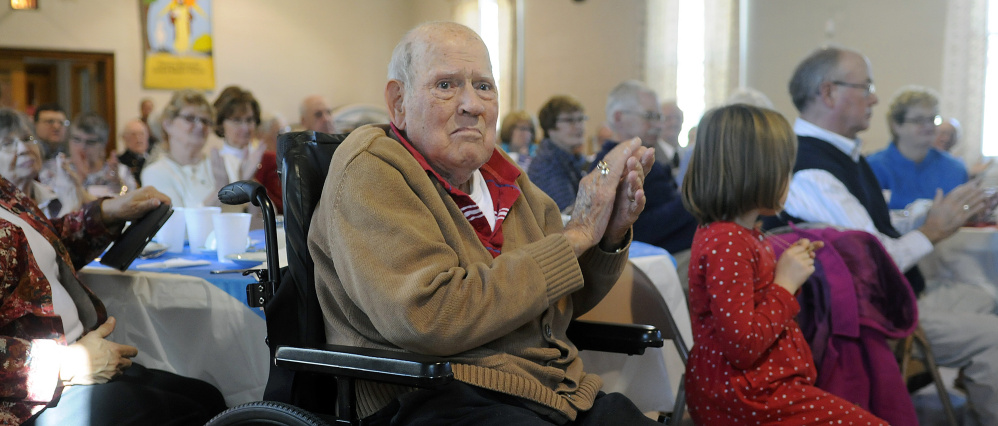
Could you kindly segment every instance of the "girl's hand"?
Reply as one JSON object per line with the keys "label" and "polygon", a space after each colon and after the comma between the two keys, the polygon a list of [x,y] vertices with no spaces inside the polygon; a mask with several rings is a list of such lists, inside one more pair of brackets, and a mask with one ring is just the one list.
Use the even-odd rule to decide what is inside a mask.
{"label": "girl's hand", "polygon": [[774,280],[775,284],[785,289],[792,294],[795,294],[798,290],[814,271],[814,263],[815,251],[825,245],[820,241],[812,242],[807,239],[800,239],[784,251],[777,262]]}

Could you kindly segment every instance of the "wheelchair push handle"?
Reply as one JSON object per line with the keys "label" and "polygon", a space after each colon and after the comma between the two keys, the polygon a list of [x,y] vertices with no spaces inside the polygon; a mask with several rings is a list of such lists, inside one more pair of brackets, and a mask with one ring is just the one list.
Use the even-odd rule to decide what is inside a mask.
{"label": "wheelchair push handle", "polygon": [[275,293],[279,276],[279,268],[278,245],[276,233],[276,214],[272,203],[265,189],[261,184],[251,181],[237,181],[224,186],[218,193],[218,198],[223,204],[232,205],[238,205],[250,202],[262,209],[265,237],[267,268],[267,277],[261,277],[261,282],[257,284],[251,284],[247,289],[249,306],[258,307],[264,306]]}

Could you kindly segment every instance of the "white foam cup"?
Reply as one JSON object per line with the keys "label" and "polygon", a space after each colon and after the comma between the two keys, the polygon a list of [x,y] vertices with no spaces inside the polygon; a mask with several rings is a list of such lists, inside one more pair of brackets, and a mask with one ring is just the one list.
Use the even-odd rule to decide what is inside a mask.
{"label": "white foam cup", "polygon": [[226,256],[245,252],[247,248],[248,234],[252,215],[247,213],[221,213],[213,215],[213,222],[217,253],[217,258],[219,262],[231,262]]}

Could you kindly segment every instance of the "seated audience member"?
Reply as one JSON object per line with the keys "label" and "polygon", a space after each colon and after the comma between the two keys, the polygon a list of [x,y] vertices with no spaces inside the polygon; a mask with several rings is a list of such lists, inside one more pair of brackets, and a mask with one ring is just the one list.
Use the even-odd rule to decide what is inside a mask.
{"label": "seated audience member", "polygon": [[855,405],[815,387],[817,374],[809,345],[795,319],[800,309],[794,295],[815,270],[813,252],[824,244],[799,238],[777,259],[756,225],[760,215],[772,215],[782,209],[796,153],[796,139],[786,119],[774,111],[740,104],[708,111],[700,122],[696,149],[683,190],[684,202],[702,225],[696,232],[690,265],[690,311],[695,334],[685,379],[691,418],[699,425],[785,424],[888,424]]}
{"label": "seated audience member", "polygon": [[125,151],[117,157],[121,164],[127,167],[139,186],[142,184],[140,177],[142,169],[148,159],[149,143],[150,145],[149,131],[145,123],[138,119],[134,119],[126,122],[122,132],[122,139],[125,145]]}
{"label": "seated audience member", "polygon": [[[658,127],[660,128],[659,140],[654,142],[657,162],[668,166],[673,176],[677,181],[681,179],[678,174],[684,155],[688,162],[688,154],[683,152],[683,148],[679,143],[679,136],[681,132],[684,120],[684,115],[675,100],[668,100],[661,103],[660,108],[661,122]],[[643,141],[643,144],[652,143]],[[613,127],[611,122],[610,127]]]}
{"label": "seated audience member", "polygon": [[156,124],[154,119],[151,118],[154,107],[154,103],[151,98],[145,97],[140,102],[140,113],[139,120],[145,125],[149,135],[149,142],[147,150],[148,155],[152,153],[152,149],[157,145],[160,139],[156,133],[161,131],[161,129],[154,130],[152,126]]}
{"label": "seated audience member", "polygon": [[499,135],[502,147],[522,170],[528,170],[532,159],[536,152],[536,145],[535,140],[536,130],[533,119],[530,114],[524,111],[515,111],[506,115],[501,122]]}
{"label": "seated audience member", "polygon": [[125,221],[136,219],[169,199],[152,188],[143,188],[120,197],[89,202],[80,210],[51,221],[45,218],[35,204],[6,179],[0,178],[0,254],[3,293],[0,315],[3,319],[3,331],[0,335],[0,352],[4,403],[0,405],[0,423],[20,424],[31,418],[34,425],[93,425],[160,424],[201,424],[226,408],[222,395],[210,384],[163,371],[148,369],[131,361],[137,354],[137,348],[112,342],[105,338],[115,329],[116,321],[107,315],[104,305],[80,280],[76,271],[102,252],[121,231]]}
{"label": "seated audience member", "polygon": [[556,202],[559,209],[564,210],[574,204],[580,181],[584,175],[584,171],[587,167],[587,161],[580,153],[585,141],[585,123],[588,119],[581,104],[572,97],[559,95],[551,98],[541,107],[538,116],[544,136],[528,170],[530,180]]}
{"label": "seated audience member", "polygon": [[332,109],[326,99],[320,95],[310,95],[303,100],[300,107],[301,125],[307,130],[332,134],[335,129],[332,113]]}
{"label": "seated audience member", "polygon": [[[86,191],[97,197],[121,195],[128,191],[137,189],[139,185],[127,166],[119,163],[116,157],[107,155],[107,146],[109,131],[106,121],[95,113],[84,113],[76,117],[70,127],[68,164],[71,170],[78,174]],[[51,185],[59,167],[59,161],[53,159],[46,162],[40,178],[42,182]]]}
{"label": "seated audience member", "polygon": [[277,171],[276,154],[278,136],[291,129],[281,115],[275,114],[266,116],[262,119],[256,130],[256,137],[266,149],[260,161],[260,167],[254,175],[254,179],[265,187],[273,203],[277,214],[283,214],[283,203],[281,182]]}
{"label": "seated audience member", "polygon": [[66,138],[70,123],[64,110],[57,104],[45,104],[40,106],[35,110],[34,117],[34,124],[39,148],[41,149],[43,162],[55,158],[58,153],[67,153]]}
{"label": "seated audience member", "polygon": [[725,105],[743,104],[750,105],[762,108],[775,109],[770,99],[762,92],[753,88],[747,87],[740,87],[731,93],[725,101]]}
{"label": "seated audience member", "polygon": [[440,356],[450,360],[456,381],[435,390],[416,390],[369,382],[357,384],[358,408],[366,424],[471,424],[480,425],[655,424],[622,395],[600,393],[601,379],[583,372],[577,349],[565,336],[569,320],[589,310],[608,292],[626,262],[630,227],[646,202],[640,179],[654,155],[633,140],[610,153],[600,169],[582,179],[572,220],[563,228],[558,207],[495,147],[498,98],[486,45],[471,29],[452,22],[425,23],[405,35],[392,54],[385,96],[392,123],[366,126],[354,130],[334,155],[308,240],[315,263],[316,290],[326,321],[328,342]]}
{"label": "seated audience member", "polygon": [[209,161],[204,151],[209,130],[214,122],[214,111],[211,105],[203,95],[192,90],[181,90],[174,93],[161,116],[166,152],[158,159],[144,168],[142,178],[144,185],[154,187],[169,197],[175,207],[221,206],[216,193],[229,182],[229,178],[223,162],[217,154]]}
{"label": "seated audience member", "polygon": [[371,124],[384,124],[389,122],[388,112],[383,107],[361,104],[350,104],[340,106],[333,111],[333,126],[336,133],[347,134],[364,125]]}
{"label": "seated audience member", "polygon": [[215,134],[224,140],[223,148],[211,152],[212,160],[215,161],[216,151],[224,164],[227,176],[226,183],[252,179],[260,168],[261,158],[268,147],[262,143],[252,147],[252,142],[256,127],[260,122],[260,105],[251,93],[237,86],[229,86],[222,91],[213,106],[216,113],[214,129]]}
{"label": "seated audience member", "polygon": [[[677,269],[684,269],[688,258],[688,253],[697,227],[696,219],[685,209],[671,170],[673,162],[662,164],[657,157],[643,184],[647,200],[644,210],[634,225],[634,239],[664,248],[675,255],[678,262]],[[606,119],[610,128],[621,141],[639,137],[644,146],[651,147],[658,145],[662,124],[662,115],[656,93],[645,84],[633,79],[619,84],[608,95],[606,107]],[[606,141],[593,160],[596,164],[617,145],[619,141]]]}
{"label": "seated audience member", "polygon": [[887,116],[892,141],[885,149],[869,156],[867,160],[882,189],[889,192],[888,205],[890,209],[901,210],[917,199],[933,199],[940,188],[945,195],[968,180],[967,172],[963,164],[949,154],[932,147],[937,131],[936,126],[942,121],[938,114],[938,98],[929,89],[918,87],[907,87],[898,93],[891,102]]}
{"label": "seated audience member", "polygon": [[973,183],[960,185],[944,197],[938,194],[922,225],[916,230],[899,230],[892,224],[888,208],[873,172],[860,152],[861,144],[858,133],[868,128],[873,105],[879,101],[874,91],[871,66],[867,58],[855,51],[837,48],[824,48],[813,52],[798,65],[789,84],[789,91],[800,114],[794,126],[799,142],[797,158],[786,204],[784,219],[822,223],[870,232],[880,240],[901,271],[905,271],[916,294],[920,295],[918,303],[920,324],[932,346],[936,360],[940,365],[962,369],[974,416],[980,424],[998,424],[998,319],[995,299],[977,285],[933,282],[928,288],[916,265],[917,261],[933,250],[933,245],[951,235],[984,207],[983,192]]}
{"label": "seated audience member", "polygon": [[37,141],[33,138],[29,118],[12,109],[0,108],[0,176],[6,179],[30,198],[44,212],[46,217],[53,219],[60,217],[80,207],[84,201],[91,201],[92,197],[85,191],[78,177],[69,170],[69,165],[62,162],[52,182],[54,186],[50,186],[40,183],[37,179],[43,165]]}
{"label": "seated audience member", "polygon": [[[962,137],[962,127],[959,121],[955,118],[942,119],[942,123],[937,128],[936,136],[933,142],[933,147],[943,152],[947,152],[952,154],[954,147],[958,145]],[[972,179],[979,176],[986,171],[994,163],[994,158],[990,158],[985,161],[978,161],[974,166],[965,166],[967,169],[968,177]],[[964,160],[959,157],[954,157],[962,163],[966,164]]]}

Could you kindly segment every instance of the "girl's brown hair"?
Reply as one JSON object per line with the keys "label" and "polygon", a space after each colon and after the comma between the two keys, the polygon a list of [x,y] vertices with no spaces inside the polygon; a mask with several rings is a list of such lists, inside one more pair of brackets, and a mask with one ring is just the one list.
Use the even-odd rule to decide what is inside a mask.
{"label": "girl's brown hair", "polygon": [[737,103],[708,111],[699,122],[695,146],[683,184],[682,193],[684,206],[702,224],[718,221],[730,221],[754,209],[782,210],[781,198],[788,184],[796,158],[797,140],[791,127],[784,117],[775,111]]}

